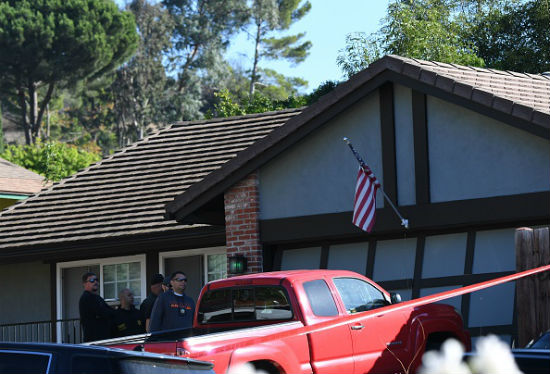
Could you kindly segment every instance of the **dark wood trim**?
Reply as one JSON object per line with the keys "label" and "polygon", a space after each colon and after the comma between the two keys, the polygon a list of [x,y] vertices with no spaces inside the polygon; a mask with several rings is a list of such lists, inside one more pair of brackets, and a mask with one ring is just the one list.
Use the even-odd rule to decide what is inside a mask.
{"label": "dark wood trim", "polygon": [[329,244],[326,242],[324,243],[323,243],[321,247],[320,264],[319,268],[322,269],[327,269],[328,267],[329,248]]}
{"label": "dark wood trim", "polygon": [[415,176],[416,200],[417,205],[429,204],[430,200],[429,159],[428,150],[428,132],[427,125],[426,102],[426,94],[412,89],[412,108],[413,126],[414,148]]}
{"label": "dark wood trim", "polygon": [[192,229],[183,229],[179,231],[168,232],[101,239],[96,239],[82,242],[58,243],[45,246],[16,247],[0,250],[0,259],[2,263],[34,261],[38,260],[48,262],[61,262],[95,258],[101,258],[139,254],[149,252],[153,246],[160,251],[168,251],[225,245],[225,226],[208,226]]}
{"label": "dark wood trim", "polygon": [[511,335],[513,339],[515,333],[513,325],[498,325],[496,326],[469,327],[467,329],[470,333],[471,337],[476,337],[485,336],[489,334],[504,335]]}
{"label": "dark wood trim", "polygon": [[57,267],[55,261],[50,264],[50,304],[51,302],[50,309],[50,319],[53,327],[51,330],[51,336],[52,342],[57,342],[57,329],[56,327],[57,313]]}
{"label": "dark wood trim", "polygon": [[420,286],[422,277],[422,273],[424,257],[425,239],[425,235],[419,235],[417,239],[416,251],[415,255],[414,274],[413,278],[412,299],[420,297]]}
{"label": "dark wood trim", "polygon": [[[474,231],[469,231],[467,236],[466,253],[465,257],[464,274],[467,275],[471,275],[473,272],[473,268],[475,248],[476,232]],[[471,294],[469,293],[462,296],[461,312],[465,326],[468,326],[469,322],[470,309],[471,301]]]}
{"label": "dark wood trim", "polygon": [[367,261],[365,274],[368,278],[372,279],[373,278],[376,253],[376,240],[372,239],[369,242]]}
{"label": "dark wood trim", "polygon": [[152,279],[153,275],[159,273],[160,264],[159,263],[159,251],[152,250],[146,253],[146,281],[147,287],[146,289],[147,297],[150,293],[150,280]]}
{"label": "dark wood trim", "polygon": [[273,263],[273,270],[276,271],[281,270],[282,263],[282,259],[283,249],[282,249],[278,247],[277,248],[275,251]]}
{"label": "dark wood trim", "polygon": [[380,114],[381,136],[382,159],[383,169],[383,187],[385,192],[394,203],[398,206],[397,195],[396,156],[395,135],[394,102],[394,95],[393,84],[389,82],[380,86],[379,93]]}
{"label": "dark wood trim", "polygon": [[550,215],[548,209],[550,205],[550,192],[539,192],[526,194],[428,204],[423,206],[400,206],[401,213],[408,218],[410,223],[410,229],[406,230],[402,228],[398,219],[392,209],[388,207],[377,209],[375,226],[372,233],[365,233],[352,224],[352,212],[334,213],[329,214],[266,220],[260,221],[260,231],[263,242],[270,244],[280,244],[299,241],[310,241],[328,239],[338,239],[355,238],[366,241],[373,237],[377,238],[384,235],[413,236],[430,231],[439,232],[455,231],[478,229],[482,227],[511,227],[523,225],[542,225],[550,223]]}
{"label": "dark wood trim", "polygon": [[388,291],[402,289],[412,289],[414,281],[412,280],[414,279],[407,279],[383,281],[375,282],[378,284],[383,288]]}
{"label": "dark wood trim", "polygon": [[262,267],[264,272],[272,271],[276,270],[274,268],[274,259],[276,251],[276,246],[268,245],[263,245],[262,248],[262,261],[263,259]]}
{"label": "dark wood trim", "polygon": [[460,287],[469,285],[485,281],[494,279],[500,277],[510,275],[515,273],[512,271],[507,271],[503,272],[482,273],[478,274],[468,274],[443,277],[420,279],[420,288],[429,288],[438,287],[455,286]]}

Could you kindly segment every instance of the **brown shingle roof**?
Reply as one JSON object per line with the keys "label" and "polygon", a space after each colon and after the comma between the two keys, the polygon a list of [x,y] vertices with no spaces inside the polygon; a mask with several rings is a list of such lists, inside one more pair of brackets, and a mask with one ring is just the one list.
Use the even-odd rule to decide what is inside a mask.
{"label": "brown shingle roof", "polygon": [[0,194],[14,194],[31,195],[40,191],[44,186],[43,182],[44,177],[1,158],[0,159]]}
{"label": "brown shingle roof", "polygon": [[[550,114],[550,77],[542,74],[531,74],[482,68],[405,58],[397,56],[386,56],[390,58],[402,62],[401,66],[395,70],[408,76],[434,85],[455,93],[466,98],[483,103],[489,106],[498,107],[502,105],[497,98],[503,99],[511,103],[510,108],[501,108],[510,114],[513,110],[513,104],[520,105],[530,109],[529,112],[538,111],[543,113]],[[482,95],[489,92],[490,97]],[[529,115],[525,120],[532,120]],[[520,110],[516,109],[518,115]]]}
{"label": "brown shingle roof", "polygon": [[0,248],[27,246],[40,246],[105,238],[113,238],[132,235],[185,230],[196,226],[185,226],[175,222],[164,220],[165,204],[209,173],[218,168],[256,140],[263,137],[292,117],[300,114],[300,109],[289,110],[222,119],[216,119],[175,124],[56,184],[39,194],[9,208],[0,215]]}

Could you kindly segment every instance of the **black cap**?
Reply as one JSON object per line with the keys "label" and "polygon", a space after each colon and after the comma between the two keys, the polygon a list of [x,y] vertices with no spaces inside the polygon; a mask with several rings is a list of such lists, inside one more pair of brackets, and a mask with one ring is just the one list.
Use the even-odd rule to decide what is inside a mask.
{"label": "black cap", "polygon": [[151,279],[150,283],[151,285],[155,285],[163,282],[164,278],[165,277],[161,274],[155,274]]}

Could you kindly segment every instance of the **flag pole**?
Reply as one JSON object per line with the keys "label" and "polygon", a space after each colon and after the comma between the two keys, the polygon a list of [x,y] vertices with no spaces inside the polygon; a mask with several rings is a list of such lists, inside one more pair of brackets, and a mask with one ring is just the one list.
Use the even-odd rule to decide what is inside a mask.
{"label": "flag pole", "polygon": [[[409,221],[402,216],[397,209],[391,200],[387,195],[383,189],[384,188],[380,188],[380,190],[383,194],[384,198],[386,199],[397,215],[400,219],[401,221],[401,225],[405,227],[407,230],[409,227]],[[368,174],[367,166],[361,157],[354,148],[350,141],[350,139],[346,137],[342,138],[347,144],[359,163],[364,172]]]}

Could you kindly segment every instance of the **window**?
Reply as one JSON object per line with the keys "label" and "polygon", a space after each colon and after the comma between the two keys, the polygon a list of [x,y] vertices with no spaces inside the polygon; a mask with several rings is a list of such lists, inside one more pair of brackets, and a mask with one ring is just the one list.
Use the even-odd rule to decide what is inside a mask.
{"label": "window", "polygon": [[313,281],[305,282],[303,285],[305,290],[311,307],[313,312],[317,316],[333,316],[338,315],[337,307],[330,291],[327,284],[322,280],[315,280]]}
{"label": "window", "polygon": [[348,313],[350,314],[373,309],[384,306],[389,305],[383,293],[369,283],[359,279],[353,278],[334,278],[334,283],[340,295]]}
{"label": "window", "polygon": [[293,315],[292,310],[286,294],[283,288],[276,286],[261,286],[257,287],[235,288],[229,288],[207,291],[202,298],[198,315],[199,322],[203,324],[210,323],[225,323],[239,321],[282,320],[292,319]]}
{"label": "window", "polygon": [[52,356],[49,354],[34,352],[22,352],[3,350],[0,353],[0,373],[10,374],[15,373],[48,373]]}
{"label": "window", "polygon": [[227,277],[227,256],[224,252],[223,254],[215,254],[207,255],[207,283],[214,280],[223,279]]}
{"label": "window", "polygon": [[131,262],[127,263],[122,263],[107,265],[103,265],[103,297],[107,300],[117,300],[119,291],[125,288],[129,288],[134,294],[134,304],[139,305],[141,298],[141,266],[140,262]]}

